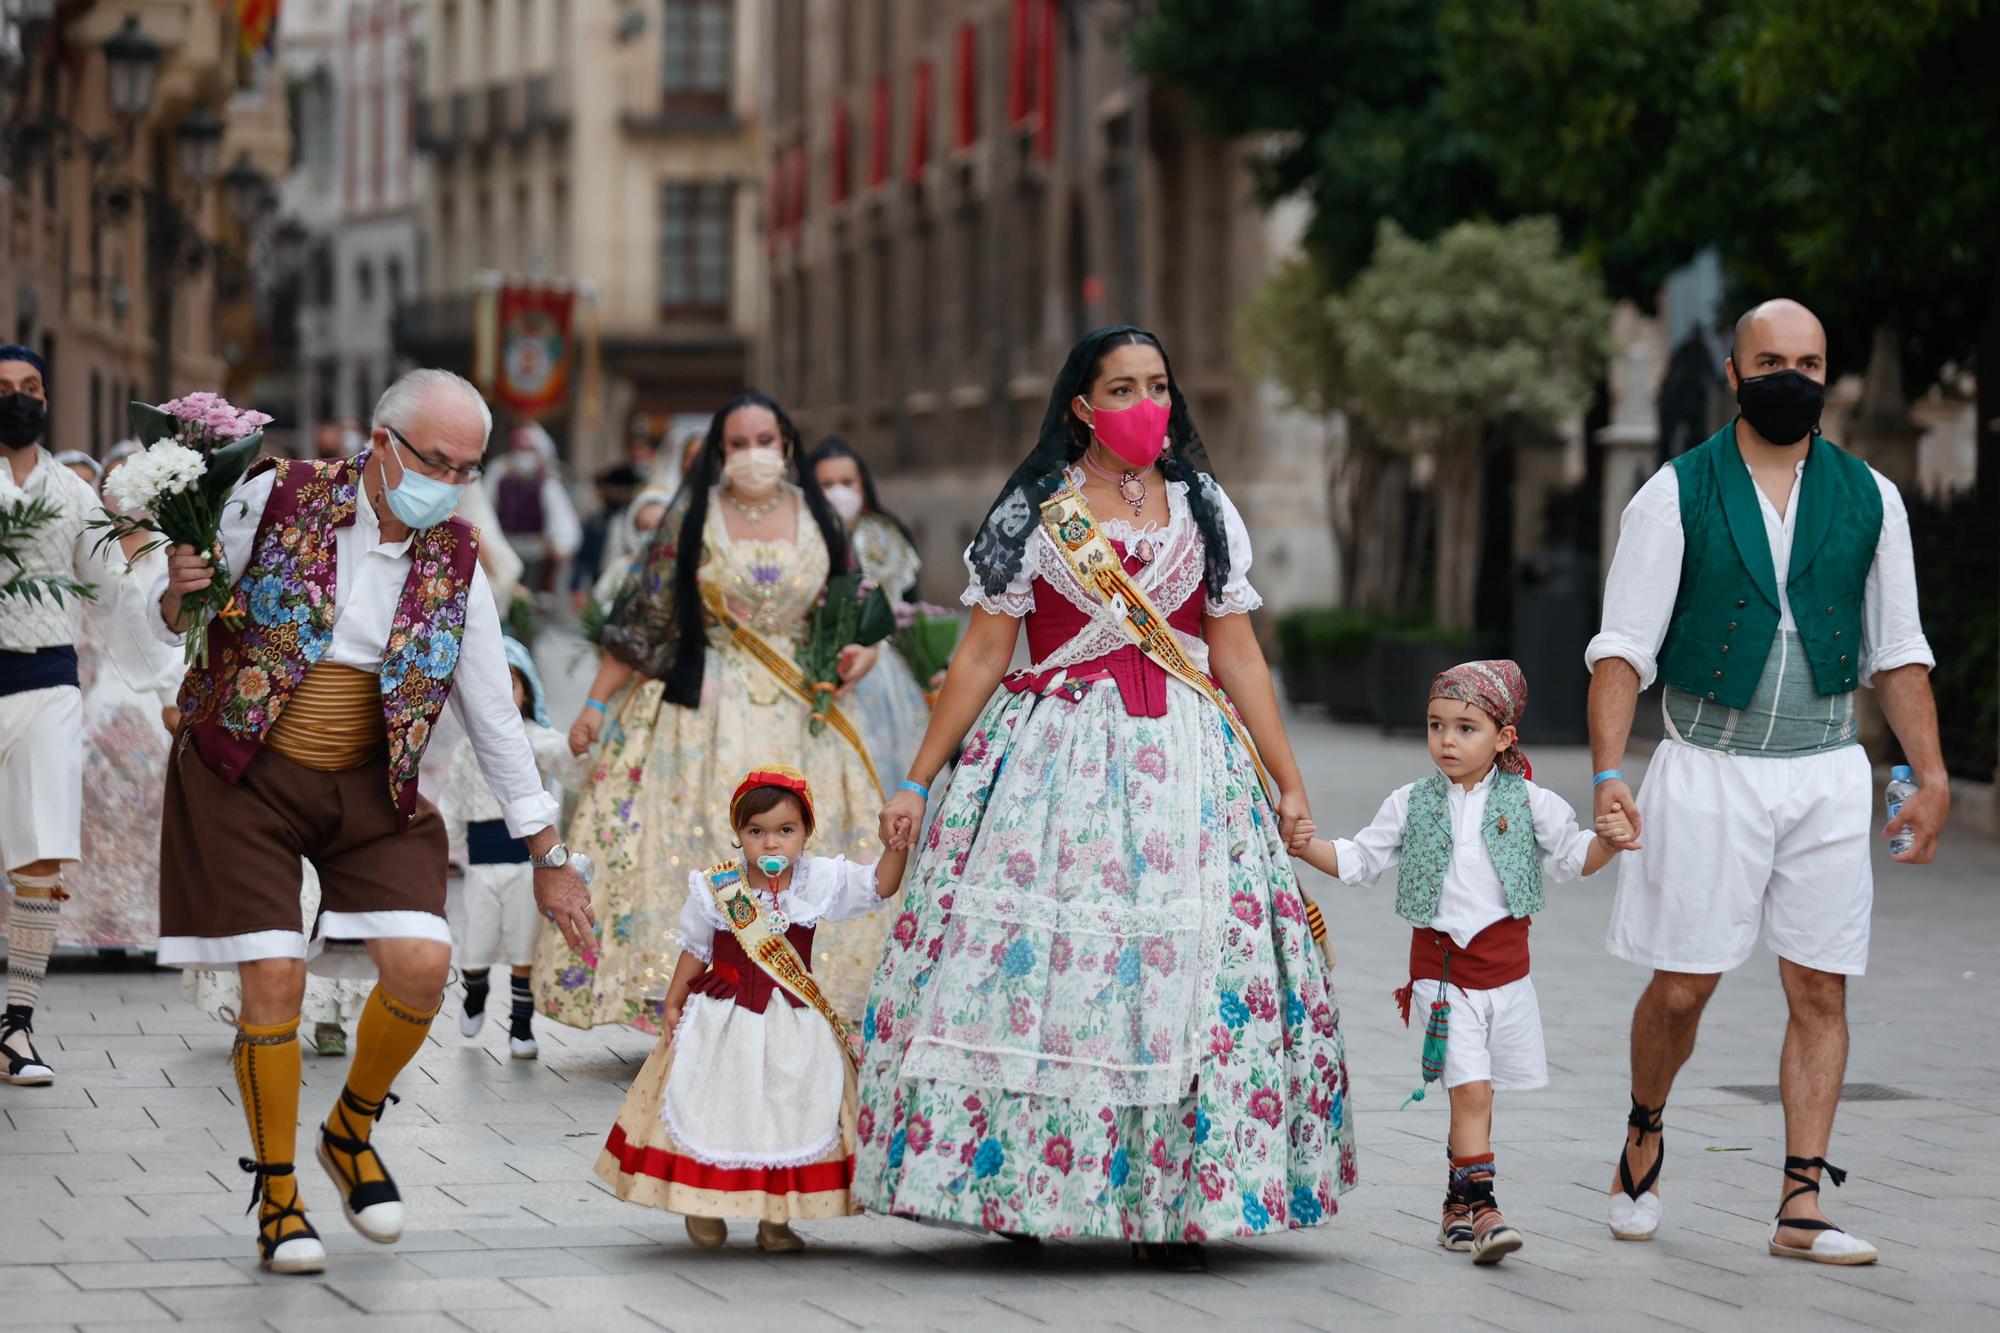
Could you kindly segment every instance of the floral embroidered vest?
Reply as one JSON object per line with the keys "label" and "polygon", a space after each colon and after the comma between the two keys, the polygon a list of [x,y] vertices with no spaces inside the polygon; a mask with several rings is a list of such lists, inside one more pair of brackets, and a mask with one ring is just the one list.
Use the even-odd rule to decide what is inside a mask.
{"label": "floral embroidered vest", "polygon": [[[218,619],[211,627],[208,667],[191,669],[179,695],[186,728],[206,765],[233,785],[239,781],[303,675],[331,646],[335,615],[336,531],[354,523],[360,479],[369,454],[328,463],[265,459],[251,473],[276,467],[279,473],[235,595],[243,616],[232,624]],[[411,565],[395,614],[380,670],[391,798],[406,823],[416,808],[418,765],[453,682],[477,560],[478,533],[457,518],[414,534],[409,549]]]}
{"label": "floral embroidered vest", "polygon": [[[1437,913],[1446,872],[1454,851],[1448,780],[1440,772],[1414,785],[1410,794],[1398,879],[1397,913],[1418,927],[1429,926]],[[1526,780],[1503,771],[1496,773],[1487,800],[1483,826],[1484,842],[1500,879],[1511,917],[1523,918],[1541,910],[1544,900],[1541,851],[1535,831]]]}

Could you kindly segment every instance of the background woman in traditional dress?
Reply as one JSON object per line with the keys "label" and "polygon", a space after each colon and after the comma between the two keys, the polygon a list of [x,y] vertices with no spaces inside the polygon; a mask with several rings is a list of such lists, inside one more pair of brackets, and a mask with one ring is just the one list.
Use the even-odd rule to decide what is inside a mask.
{"label": "background woman in traditional dress", "polygon": [[[1280,832],[1310,812],[1248,612],[1261,603],[1249,582],[1250,536],[1218,483],[1158,341],[1125,325],[1094,332],[1075,347],[1055,384],[1036,448],[1008,482],[968,552],[972,616],[906,785],[883,810],[883,839],[900,846],[923,825],[926,786],[956,750],[959,768],[941,789],[865,1012],[857,1196],[872,1209],[1040,1236],[1092,1236],[1144,1242],[1148,1261],[1175,1270],[1202,1266],[1201,1241],[1320,1223],[1355,1177],[1339,1011]],[[1280,794],[1273,808],[1252,758],[1211,696],[1142,655],[1119,613],[1080,579],[1041,522],[1040,503],[1066,485],[1079,492],[1195,674],[1212,673],[1240,711]],[[1024,627],[1034,666],[1005,675]]]}
{"label": "background woman in traditional dress", "polygon": [[[830,573],[850,567],[846,535],[809,471],[794,473],[803,460],[798,434],[776,401],[747,389],[716,412],[688,484],[658,529],[641,566],[624,585],[605,623],[599,669],[569,738],[576,754],[604,742],[568,832],[568,846],[593,858],[600,870],[591,890],[599,929],[593,949],[580,956],[550,929],[543,936],[533,979],[537,1006],[548,1017],[576,1027],[628,1022],[651,1032],[679,949],[673,935],[690,874],[734,855],[726,798],[743,771],[772,760],[804,771],[817,795],[819,837],[865,859],[882,795],[861,750],[832,725],[813,735],[808,704],[713,613],[715,600],[795,674],[796,650]],[[857,1014],[884,934],[882,917],[830,927],[815,939],[814,973],[842,1011]],[[841,679],[850,684],[868,673],[877,650],[850,645],[841,655]],[[642,677],[613,709],[609,702],[635,675]]]}
{"label": "background woman in traditional dress", "polygon": [[[861,570],[880,587],[892,603],[918,603],[920,559],[907,525],[880,504],[872,475],[862,457],[844,440],[834,435],[820,442],[807,460],[829,503],[842,520]],[[930,719],[925,693],[927,683],[919,683],[892,643],[885,643],[876,668],[853,688],[853,708],[879,773],[887,778],[905,773]]]}

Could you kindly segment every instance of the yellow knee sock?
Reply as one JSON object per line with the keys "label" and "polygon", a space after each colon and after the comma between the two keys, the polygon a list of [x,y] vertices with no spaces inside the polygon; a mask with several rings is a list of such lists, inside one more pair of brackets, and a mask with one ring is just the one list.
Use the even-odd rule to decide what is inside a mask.
{"label": "yellow knee sock", "polygon": [[[393,998],[378,984],[372,991],[357,1025],[349,1079],[326,1120],[326,1128],[334,1135],[366,1143],[395,1078],[423,1045],[440,1004],[436,1003],[421,1012]],[[384,1178],[375,1154],[353,1154],[328,1145],[328,1150],[351,1181],[366,1183]]]}
{"label": "yellow knee sock", "polygon": [[[280,1168],[281,1174],[263,1174],[260,1225],[281,1209],[290,1207],[297,1198],[296,1175],[289,1169],[294,1165],[296,1134],[301,1086],[301,1054],[297,1034],[300,1020],[296,1017],[273,1026],[240,1022],[231,1058],[254,1151],[254,1162],[265,1168]],[[278,1224],[277,1239],[286,1239],[308,1229],[302,1219],[287,1217]]]}

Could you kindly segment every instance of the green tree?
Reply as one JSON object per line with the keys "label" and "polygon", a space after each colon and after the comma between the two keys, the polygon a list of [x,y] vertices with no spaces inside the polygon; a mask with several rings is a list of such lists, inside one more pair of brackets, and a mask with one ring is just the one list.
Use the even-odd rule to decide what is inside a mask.
{"label": "green tree", "polygon": [[1382,222],[1372,262],[1345,291],[1327,298],[1328,317],[1342,347],[1344,400],[1384,443],[1434,458],[1438,564],[1435,615],[1446,628],[1472,627],[1478,561],[1483,535],[1485,441],[1491,428],[1510,417],[1554,428],[1587,406],[1608,354],[1610,305],[1592,266],[1563,250],[1560,228],[1551,218],[1523,218],[1509,224],[1460,223],[1428,243],[1410,237],[1392,222]]}

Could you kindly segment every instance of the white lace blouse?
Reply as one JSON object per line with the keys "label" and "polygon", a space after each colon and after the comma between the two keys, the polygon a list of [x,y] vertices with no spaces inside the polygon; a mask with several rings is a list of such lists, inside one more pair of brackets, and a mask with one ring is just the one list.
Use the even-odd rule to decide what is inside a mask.
{"label": "white lace blouse", "polygon": [[[883,902],[877,891],[876,863],[858,864],[843,856],[802,858],[795,868],[791,885],[773,897],[766,889],[743,885],[766,914],[775,911],[787,925],[806,926],[857,919],[878,910]],[[716,904],[703,870],[689,875],[687,897],[678,922],[677,938],[681,948],[706,963],[712,961],[716,933],[731,930]]]}
{"label": "white lace blouse", "polygon": [[[1039,524],[1028,535],[1019,572],[999,595],[988,595],[972,568],[970,547],[965,554],[970,582],[961,597],[961,603],[1020,619],[1035,608],[1034,582],[1038,576],[1058,586],[1074,581],[1067,564]],[[1187,560],[1189,543],[1200,553],[1202,540],[1188,501],[1189,484],[1177,481],[1167,483],[1169,517],[1164,525],[1138,525],[1126,520],[1097,516],[1104,535],[1130,548],[1142,538],[1150,539],[1160,554],[1141,576],[1142,586],[1156,569],[1165,574],[1189,563],[1205,569],[1204,562]],[[1248,613],[1264,603],[1247,578],[1252,559],[1250,538],[1244,520],[1219,483],[1204,473],[1198,479],[1221,518],[1228,545],[1230,572],[1221,597],[1207,597],[1204,609],[1212,616]],[[1162,579],[1162,590],[1147,586],[1163,614],[1170,614],[1185,601],[1186,592],[1169,600],[1160,595],[1165,586],[1179,580]],[[1068,473],[1072,485],[1082,487],[1084,472],[1073,466]],[[1008,502],[1025,505],[1028,499],[1018,493]]]}

